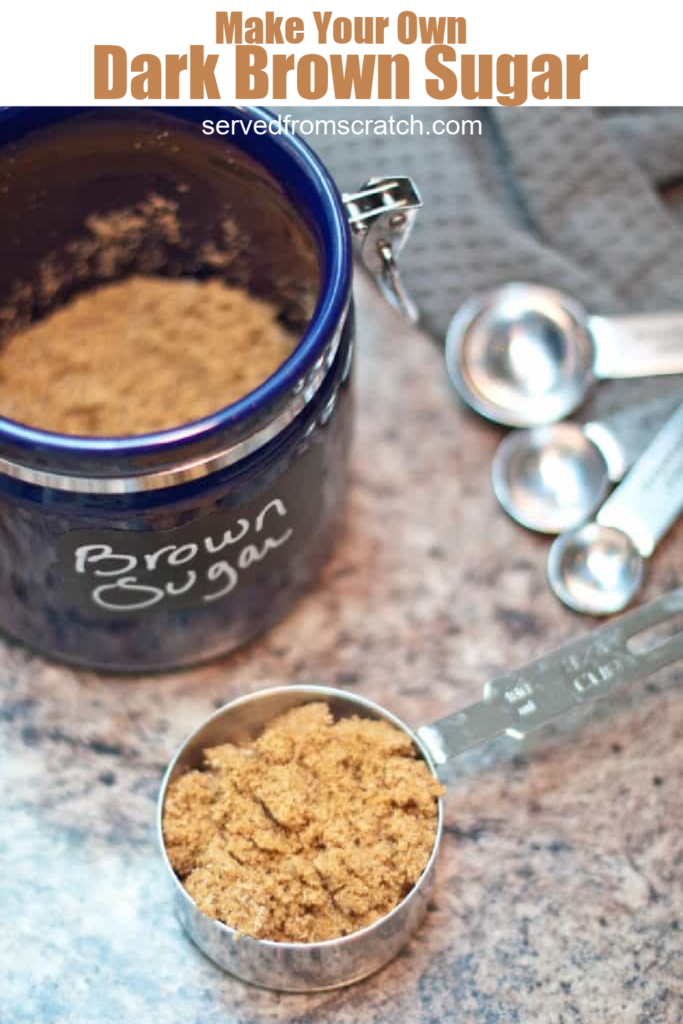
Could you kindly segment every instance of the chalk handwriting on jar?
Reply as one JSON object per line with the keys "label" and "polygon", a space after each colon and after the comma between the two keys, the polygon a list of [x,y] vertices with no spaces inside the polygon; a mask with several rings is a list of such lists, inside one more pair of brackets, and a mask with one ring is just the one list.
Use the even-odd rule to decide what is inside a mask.
{"label": "chalk handwriting on jar", "polygon": [[110,545],[102,544],[92,544],[79,547],[75,553],[75,568],[77,573],[83,573],[87,571],[86,566],[90,563],[98,564],[103,561],[115,563],[110,569],[100,567],[93,572],[95,576],[116,576],[123,572],[133,570],[137,564],[137,557],[133,555],[116,554]]}
{"label": "chalk handwriting on jar", "polygon": [[206,522],[199,521],[163,535],[165,540],[172,536],[180,542],[158,544],[158,534],[135,532],[108,531],[95,541],[77,546],[73,551],[72,569],[76,576],[95,584],[90,591],[90,598],[95,607],[112,612],[128,613],[146,610],[165,603],[169,606],[211,603],[227,596],[237,587],[243,573],[267,559],[290,540],[294,533],[293,526],[287,525],[288,509],[281,498],[273,498],[252,518],[241,517],[219,532],[206,532]]}
{"label": "chalk handwriting on jar", "polygon": [[[114,611],[137,611],[152,607],[164,598],[166,592],[157,587],[138,584],[136,577],[125,577],[118,579],[115,583],[102,585],[95,588],[92,593],[93,602],[100,607]],[[123,595],[123,602],[119,603],[116,599],[116,594]]]}
{"label": "chalk handwriting on jar", "polygon": [[239,578],[239,574],[229,562],[225,561],[221,561],[212,564],[207,571],[207,579],[211,581],[224,580],[222,588],[215,592],[203,595],[204,602],[210,602],[226,596],[234,589],[238,582]]}

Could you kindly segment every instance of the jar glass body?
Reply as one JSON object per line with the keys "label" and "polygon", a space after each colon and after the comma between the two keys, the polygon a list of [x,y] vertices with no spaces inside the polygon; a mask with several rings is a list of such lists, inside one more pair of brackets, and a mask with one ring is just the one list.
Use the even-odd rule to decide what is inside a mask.
{"label": "jar glass body", "polygon": [[[223,654],[253,638],[288,611],[317,576],[340,528],[352,421],[351,372],[354,319],[350,302],[350,242],[343,205],[323,167],[300,141],[286,136],[245,134],[239,143],[201,139],[199,117],[225,117],[227,112],[187,109],[145,113],[48,109],[0,113],[0,216],[9,258],[0,277],[0,309],[28,292],[16,283],[44,281],[44,260],[74,249],[74,233],[106,204],[111,211],[138,209],[149,199],[151,165],[171,168],[153,180],[154,194],[175,202],[180,224],[162,246],[157,236],[125,254],[110,276],[143,272],[202,277],[214,272],[203,260],[215,257],[218,216],[239,209],[240,259],[235,261],[229,235],[222,253],[228,259],[221,276],[279,304],[300,339],[291,356],[263,385],[241,400],[205,419],[154,435],[113,438],[66,437],[0,419],[0,629],[53,656],[90,667],[133,672],[178,667]],[[58,282],[58,297],[34,288],[27,301],[11,308],[28,323],[82,288],[102,282],[100,253],[88,258],[87,275],[70,267]],[[245,124],[274,123],[266,111],[234,111]],[[46,228],[38,241],[33,226],[36,185],[42,182],[38,217]]]}

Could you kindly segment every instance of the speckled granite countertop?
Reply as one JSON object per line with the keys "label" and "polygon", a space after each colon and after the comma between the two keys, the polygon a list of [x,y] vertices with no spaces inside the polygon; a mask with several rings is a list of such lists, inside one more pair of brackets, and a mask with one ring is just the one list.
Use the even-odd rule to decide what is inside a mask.
{"label": "speckled granite countertop", "polygon": [[[439,351],[432,341],[382,317],[382,301],[362,282],[359,375],[359,410],[347,531],[317,590],[264,639],[232,658],[192,672],[136,679],[106,678],[55,666],[13,644],[0,646],[3,740],[0,851],[0,1020],[18,1024],[177,1024],[395,1021],[410,1024],[450,1021],[471,1024],[680,1024],[683,1014],[683,667],[615,696],[522,752],[506,746],[469,757],[457,767],[447,802],[447,829],[437,890],[426,923],[402,956],[376,976],[346,990],[312,996],[286,996],[253,989],[223,975],[189,944],[173,918],[154,838],[155,800],[163,768],[178,742],[213,709],[233,696],[282,681],[329,682],[375,698],[416,726],[477,697],[483,679],[555,647],[591,625],[561,608],[548,593],[544,578],[547,543],[517,528],[494,506],[487,475],[499,432],[460,410],[446,383]],[[652,565],[646,596],[654,596],[683,580],[683,525],[664,542]]]}

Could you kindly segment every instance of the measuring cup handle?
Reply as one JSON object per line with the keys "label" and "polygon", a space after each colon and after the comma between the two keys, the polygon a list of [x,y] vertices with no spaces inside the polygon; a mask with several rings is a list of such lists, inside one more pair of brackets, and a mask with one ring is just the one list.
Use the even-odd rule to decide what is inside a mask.
{"label": "measuring cup handle", "polygon": [[683,586],[647,605],[629,613],[515,672],[496,678],[485,685],[482,700],[459,712],[418,730],[418,736],[436,763],[441,764],[470,748],[504,734],[519,740],[579,705],[603,697],[613,688],[645,678],[660,668],[683,659],[683,621],[670,637],[643,647],[644,634],[655,627],[668,623],[683,612]]}

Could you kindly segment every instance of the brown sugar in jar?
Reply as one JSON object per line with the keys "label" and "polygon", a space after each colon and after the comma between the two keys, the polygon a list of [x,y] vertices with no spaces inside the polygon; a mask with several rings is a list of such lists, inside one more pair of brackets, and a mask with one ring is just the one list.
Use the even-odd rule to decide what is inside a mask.
{"label": "brown sugar in jar", "polygon": [[245,746],[227,744],[204,751],[205,769],[188,771],[169,786],[164,807],[163,834],[170,863],[201,912],[255,938],[286,942],[319,942],[347,935],[367,926],[389,913],[414,887],[428,863],[436,837],[439,798],[444,790],[417,754],[409,736],[387,722],[353,716],[335,721],[326,703],[311,703],[287,712],[270,723],[259,738]]}
{"label": "brown sugar in jar", "polygon": [[164,430],[205,417],[245,396],[266,380],[290,355],[298,339],[278,321],[276,307],[218,279],[168,278],[136,275],[86,291],[60,308],[7,338],[0,353],[0,415],[40,428],[63,434],[99,436],[139,435]]}

